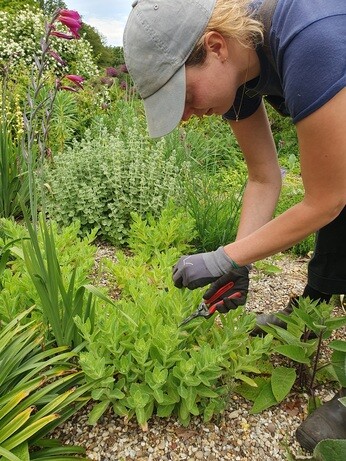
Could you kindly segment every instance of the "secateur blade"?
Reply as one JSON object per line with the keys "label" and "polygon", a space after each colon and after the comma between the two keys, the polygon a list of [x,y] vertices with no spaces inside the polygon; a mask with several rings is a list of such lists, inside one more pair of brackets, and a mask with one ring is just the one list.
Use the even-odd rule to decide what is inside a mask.
{"label": "secateur blade", "polygon": [[188,323],[195,318],[200,317],[208,318],[210,315],[209,309],[205,302],[201,302],[196,310],[189,316],[180,323],[179,326],[180,327]]}

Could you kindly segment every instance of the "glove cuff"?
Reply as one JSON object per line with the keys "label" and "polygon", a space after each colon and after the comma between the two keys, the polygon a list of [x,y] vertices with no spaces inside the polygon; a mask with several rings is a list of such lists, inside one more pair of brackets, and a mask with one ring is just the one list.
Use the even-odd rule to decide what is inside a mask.
{"label": "glove cuff", "polygon": [[237,269],[239,268],[238,264],[229,257],[221,245],[217,250],[209,253],[204,253],[203,256],[204,262],[207,268],[212,275],[217,277],[221,274],[226,274],[231,269]]}

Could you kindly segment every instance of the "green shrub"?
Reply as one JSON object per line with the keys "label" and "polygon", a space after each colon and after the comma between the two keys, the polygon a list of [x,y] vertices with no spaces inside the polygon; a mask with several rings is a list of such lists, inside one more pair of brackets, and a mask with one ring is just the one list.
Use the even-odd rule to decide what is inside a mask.
{"label": "green shrub", "polygon": [[[131,230],[130,249],[136,251],[132,257],[117,251],[117,262],[106,261],[105,265],[121,290],[121,298],[116,300],[110,308],[104,307],[97,317],[99,326],[91,332],[89,323],[77,319],[77,323],[87,343],[87,351],[80,354],[80,362],[89,382],[94,384],[93,397],[97,402],[89,418],[90,423],[95,423],[110,405],[116,414],[128,418],[135,416],[142,428],[146,429],[149,418],[155,414],[161,417],[177,416],[182,424],[187,425],[192,415],[202,415],[205,421],[209,421],[213,415],[222,411],[227,403],[229,394],[237,380],[255,384],[248,374],[259,373],[258,364],[270,348],[271,336],[264,338],[252,338],[249,334],[255,323],[255,315],[246,313],[241,307],[219,318],[220,322],[216,321],[214,315],[210,320],[198,319],[179,329],[180,322],[195,309],[202,299],[202,290],[177,290],[172,283],[171,268],[181,254],[187,250],[186,245],[193,236],[191,232],[192,220],[185,214],[171,208],[166,210],[158,221],[156,230],[153,222],[139,222],[139,217],[135,216],[135,224]],[[155,240],[158,230],[166,228],[162,237]],[[150,251],[143,245],[144,241],[150,241]]]}
{"label": "green shrub", "polygon": [[76,142],[62,154],[56,156],[53,164],[45,168],[45,180],[51,193],[48,197],[47,210],[58,224],[65,226],[78,218],[83,233],[98,227],[99,236],[115,244],[124,244],[131,219],[131,212],[136,211],[142,215],[149,213],[157,217],[171,195],[172,197],[177,189],[177,171],[174,155],[167,159],[165,153],[165,140],[158,142],[152,142],[142,136],[136,127],[128,127],[126,137],[118,127],[112,135],[105,130],[100,130],[98,136],[92,136],[89,131],[81,142]]}

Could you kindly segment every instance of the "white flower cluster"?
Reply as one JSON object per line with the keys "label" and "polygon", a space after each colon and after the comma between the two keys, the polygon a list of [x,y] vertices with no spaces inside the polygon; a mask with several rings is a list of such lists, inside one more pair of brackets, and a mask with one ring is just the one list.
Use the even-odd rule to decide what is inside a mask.
{"label": "white flower cluster", "polygon": [[[40,40],[45,32],[45,21],[48,21],[41,12],[31,10],[28,6],[24,6],[20,13],[12,14],[4,11],[0,11],[0,61],[7,62],[11,62],[11,65],[22,64],[26,66],[31,66],[34,62],[34,57],[40,54]],[[53,49],[68,63],[63,73],[71,73],[81,75],[87,78],[98,74],[99,73],[92,56],[91,44],[82,38],[78,40],[68,40],[52,37],[51,43]],[[54,59],[50,57],[51,71],[61,71],[61,65]],[[63,26],[57,25],[57,29],[66,32]]]}

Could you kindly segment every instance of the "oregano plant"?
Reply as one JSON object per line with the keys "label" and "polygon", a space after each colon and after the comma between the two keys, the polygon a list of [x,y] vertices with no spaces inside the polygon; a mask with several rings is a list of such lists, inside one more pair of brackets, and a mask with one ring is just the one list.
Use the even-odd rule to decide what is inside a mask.
{"label": "oregano plant", "polygon": [[[253,382],[250,376],[260,372],[262,358],[270,350],[271,338],[269,334],[266,338],[252,338],[249,334],[255,323],[255,316],[247,313],[241,307],[223,316],[214,316],[208,320],[198,319],[182,328],[178,325],[202,300],[202,290],[176,290],[171,279],[171,269],[182,249],[186,249],[189,241],[192,237],[193,221],[184,213],[169,205],[155,225],[153,218],[141,221],[138,215],[133,215],[134,223],[130,231],[129,241],[131,254],[117,251],[117,263],[107,260],[104,264],[121,293],[120,297],[104,308],[97,315],[98,323],[92,332],[88,322],[75,318],[86,343],[86,350],[80,354],[80,363],[88,381],[95,383],[92,395],[96,402],[88,421],[94,424],[110,406],[115,414],[128,418],[135,417],[142,428],[147,429],[150,416],[168,417],[175,414],[183,425],[188,425],[191,417],[201,415],[206,422],[224,409],[228,401],[228,396],[238,381]],[[144,244],[145,240],[149,242],[148,248]]]}

